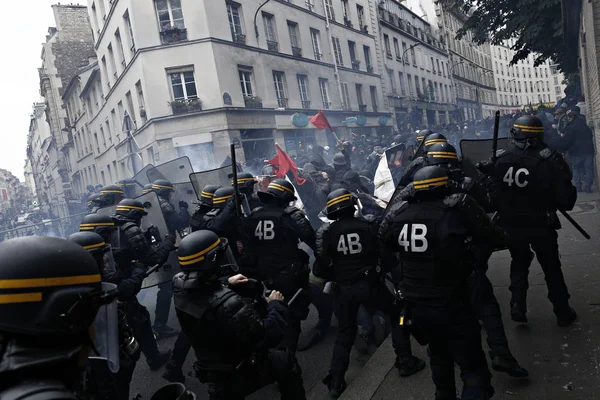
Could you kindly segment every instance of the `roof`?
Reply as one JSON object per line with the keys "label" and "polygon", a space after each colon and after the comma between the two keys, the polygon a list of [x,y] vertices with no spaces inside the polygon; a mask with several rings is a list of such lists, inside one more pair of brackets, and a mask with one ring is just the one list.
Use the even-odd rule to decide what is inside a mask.
{"label": "roof", "polygon": [[94,69],[90,75],[81,92],[80,97],[83,97],[87,92],[90,88],[95,80],[96,77],[99,73],[99,69],[96,62]]}
{"label": "roof", "polygon": [[69,83],[65,89],[63,94],[62,99],[65,99],[68,95],[70,91],[74,86],[81,74],[87,71],[92,68],[96,67],[97,69],[98,62],[96,61],[94,62],[89,64],[77,70],[75,74],[71,79]]}

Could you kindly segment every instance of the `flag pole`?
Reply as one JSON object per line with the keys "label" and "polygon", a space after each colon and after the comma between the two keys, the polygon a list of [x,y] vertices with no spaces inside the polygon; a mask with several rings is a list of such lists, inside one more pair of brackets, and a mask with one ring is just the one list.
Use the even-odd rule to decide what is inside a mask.
{"label": "flag pole", "polygon": [[237,168],[235,148],[235,144],[231,143],[230,148],[231,155],[230,155],[232,162],[232,175],[234,191],[234,200],[236,213],[237,217],[241,217],[240,200],[239,189],[238,185],[237,172]]}

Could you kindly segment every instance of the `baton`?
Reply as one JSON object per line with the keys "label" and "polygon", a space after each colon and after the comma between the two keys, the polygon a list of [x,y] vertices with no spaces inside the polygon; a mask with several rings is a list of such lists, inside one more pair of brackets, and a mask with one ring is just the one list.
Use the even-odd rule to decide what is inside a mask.
{"label": "baton", "polygon": [[496,111],[495,115],[494,128],[493,134],[492,149],[492,155],[491,160],[494,165],[496,161],[497,146],[498,144],[499,127],[500,115],[500,111]]}
{"label": "baton", "polygon": [[287,304],[288,304],[288,307],[292,305],[292,304],[302,292],[303,290],[303,288],[300,288],[295,294],[289,301]]}
{"label": "baton", "polygon": [[161,264],[157,264],[147,270],[146,274],[146,278],[147,277],[158,270],[161,266]]}
{"label": "baton", "polygon": [[231,153],[230,157],[232,161],[232,173],[234,192],[234,200],[236,213],[237,217],[241,217],[240,200],[239,190],[237,176],[237,167],[235,149],[235,144],[232,143],[230,146],[230,153]]}
{"label": "baton", "polygon": [[589,234],[569,215],[565,211],[559,210],[562,215],[582,234],[586,239],[590,239],[591,238]]}

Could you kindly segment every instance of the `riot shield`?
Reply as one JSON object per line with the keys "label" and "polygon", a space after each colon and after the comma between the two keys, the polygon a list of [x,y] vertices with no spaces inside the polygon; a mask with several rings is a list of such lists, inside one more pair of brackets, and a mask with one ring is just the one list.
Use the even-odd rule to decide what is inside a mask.
{"label": "riot shield", "polygon": [[189,173],[189,180],[191,183],[198,199],[200,198],[200,194],[203,188],[207,185],[214,184],[212,185],[230,186],[232,180],[229,176],[232,171],[231,165],[222,167],[216,169],[193,173]]}
{"label": "riot shield", "polygon": [[408,167],[413,159],[415,150],[413,146],[411,145],[406,149],[402,155],[402,165],[404,168]]}
{"label": "riot shield", "polygon": [[[150,192],[135,198],[144,204],[145,209],[148,214],[142,218],[141,228],[145,233],[152,247],[156,247],[160,246],[168,233],[167,225],[163,216],[157,194]],[[143,289],[155,286],[172,280],[173,276],[178,273],[180,269],[175,251],[172,251],[169,255],[167,262],[155,271],[149,274],[144,280],[142,284]],[[177,243],[181,240],[178,235]],[[149,230],[150,226],[154,227]]]}
{"label": "riot shield", "polygon": [[[471,140],[465,139],[460,141],[460,147],[462,155],[462,165],[465,175],[471,177],[477,177],[481,174],[475,167],[476,163],[481,161],[490,159],[492,155],[493,139]],[[502,138],[498,139],[497,148],[499,150],[508,148],[508,138]]]}
{"label": "riot shield", "polygon": [[148,180],[152,183],[160,179],[165,179],[174,184],[176,183],[189,182],[189,175],[194,172],[188,157],[184,156],[148,169],[146,173]]}
{"label": "riot shield", "polygon": [[385,148],[385,152],[388,162],[388,164],[393,165],[400,165],[403,159],[403,155],[405,152],[406,148],[405,144],[399,144],[386,149]]}
{"label": "riot shield", "polygon": [[118,206],[114,205],[112,205],[103,207],[97,209],[95,213],[101,215],[105,215],[111,217],[115,215],[116,207]]}
{"label": "riot shield", "polygon": [[[144,168],[134,175],[131,179],[137,182],[142,187],[147,184],[151,183],[153,182],[150,182],[147,176],[147,172],[149,169],[153,169],[155,166],[152,164],[147,164]],[[139,195],[140,193],[141,195],[141,189],[140,191]]]}

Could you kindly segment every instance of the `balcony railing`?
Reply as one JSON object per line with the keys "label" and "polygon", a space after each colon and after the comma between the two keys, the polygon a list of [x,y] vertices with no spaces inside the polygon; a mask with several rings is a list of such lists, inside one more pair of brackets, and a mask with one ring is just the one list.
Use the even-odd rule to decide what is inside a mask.
{"label": "balcony railing", "polygon": [[362,112],[363,113],[367,111],[367,105],[365,104],[360,104],[359,107],[359,112]]}
{"label": "balcony railing", "polygon": [[301,48],[292,46],[292,55],[296,57],[302,57],[302,50]]}
{"label": "balcony railing", "polygon": [[373,73],[374,69],[372,65],[368,64],[367,65],[367,72],[372,73]]}
{"label": "balcony railing", "polygon": [[302,104],[302,108],[305,109],[310,109],[310,101],[306,100],[306,101],[305,100],[301,101]]}
{"label": "balcony railing", "polygon": [[322,61],[322,57],[323,55],[324,54],[320,53],[315,52],[314,55],[315,60],[318,61]]}
{"label": "balcony railing", "polygon": [[360,70],[360,60],[352,60],[351,65],[352,63],[352,69],[356,70]]}
{"label": "balcony railing", "polygon": [[238,33],[235,33],[233,36],[233,40],[235,43],[244,44],[246,43],[246,35]]}
{"label": "balcony railing", "polygon": [[330,109],[331,105],[331,102],[323,102],[323,108],[326,109]]}
{"label": "balcony railing", "polygon": [[377,112],[378,110],[378,106],[377,105],[373,105],[372,108],[373,108],[373,112]]}
{"label": "balcony railing", "polygon": [[288,106],[288,99],[286,98],[278,98],[278,106],[281,108],[287,108]]}
{"label": "balcony railing", "polygon": [[268,50],[278,52],[278,42],[274,41],[267,40],[267,42]]}
{"label": "balcony railing", "polygon": [[386,50],[386,56],[388,59],[392,59],[392,54],[390,50]]}
{"label": "balcony railing", "polygon": [[257,109],[262,109],[263,107],[260,97],[256,96],[251,96],[253,97],[244,97],[244,100],[246,108]]}
{"label": "balcony railing", "polygon": [[163,44],[172,43],[187,40],[187,30],[175,27],[173,28],[165,29],[160,32],[161,40]]}
{"label": "balcony railing", "polygon": [[174,115],[184,114],[193,112],[202,111],[202,103],[200,99],[196,98],[190,98],[186,99],[175,100],[169,103],[172,109]]}

